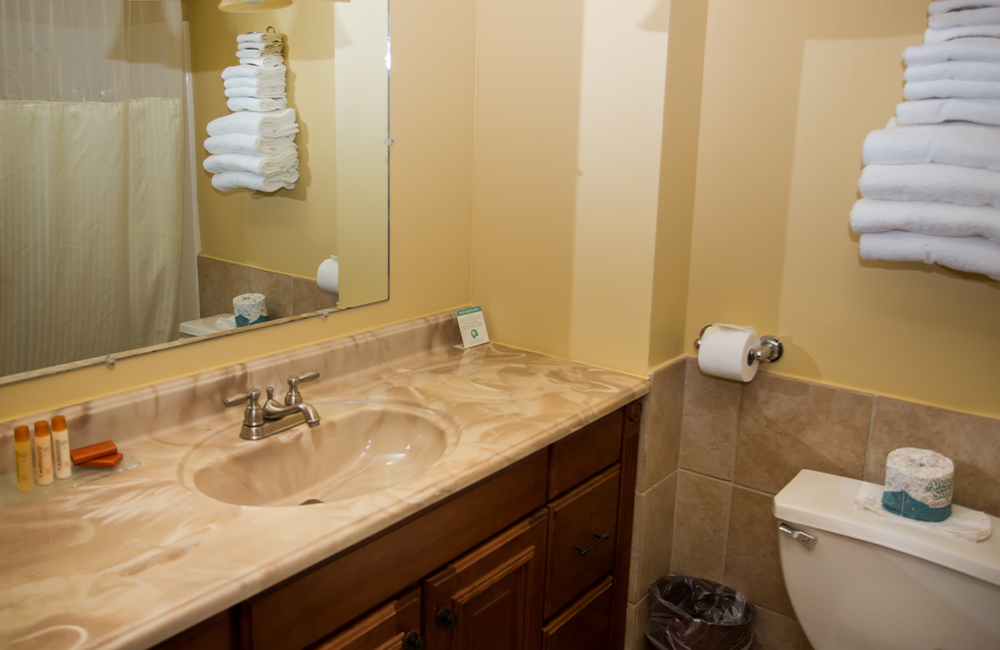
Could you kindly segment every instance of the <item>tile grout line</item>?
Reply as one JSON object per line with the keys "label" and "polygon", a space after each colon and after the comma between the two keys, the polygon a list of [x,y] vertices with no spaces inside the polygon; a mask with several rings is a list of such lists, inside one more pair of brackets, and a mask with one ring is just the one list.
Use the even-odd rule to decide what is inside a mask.
{"label": "tile grout line", "polygon": [[726,521],[726,533],[723,541],[722,558],[722,578],[721,582],[725,583],[725,578],[727,565],[728,541],[731,523],[733,504],[733,496],[735,484],[735,470],[740,438],[740,415],[742,411],[742,403],[745,385],[740,391],[737,407],[736,443],[734,446],[730,480],[729,481],[729,500]]}

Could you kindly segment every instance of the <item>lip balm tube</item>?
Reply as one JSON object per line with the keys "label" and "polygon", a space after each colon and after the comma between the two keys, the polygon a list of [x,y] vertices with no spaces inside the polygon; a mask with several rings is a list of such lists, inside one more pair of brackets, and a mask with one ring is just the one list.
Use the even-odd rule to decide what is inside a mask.
{"label": "lip balm tube", "polygon": [[52,437],[55,471],[56,478],[61,479],[71,478],[72,474],[72,464],[68,433],[66,426],[66,421],[64,416],[55,416],[52,421]]}
{"label": "lip balm tube", "polygon": [[48,421],[39,421],[35,423],[35,457],[36,479],[38,485],[47,485],[52,483],[54,479],[53,468],[52,447]]}
{"label": "lip balm tube", "polygon": [[23,425],[15,427],[15,453],[17,482],[19,491],[31,491],[34,487],[34,483],[31,448],[31,438],[28,426]]}

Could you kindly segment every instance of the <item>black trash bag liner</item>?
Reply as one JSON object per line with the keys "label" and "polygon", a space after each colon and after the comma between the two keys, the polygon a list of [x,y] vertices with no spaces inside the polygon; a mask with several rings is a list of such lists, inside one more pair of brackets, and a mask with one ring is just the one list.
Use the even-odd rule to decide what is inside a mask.
{"label": "black trash bag liner", "polygon": [[685,576],[671,576],[657,580],[650,588],[651,604],[649,618],[646,625],[646,635],[652,645],[659,650],[749,650],[753,641],[753,627],[756,617],[756,607],[739,592],[713,581]]}

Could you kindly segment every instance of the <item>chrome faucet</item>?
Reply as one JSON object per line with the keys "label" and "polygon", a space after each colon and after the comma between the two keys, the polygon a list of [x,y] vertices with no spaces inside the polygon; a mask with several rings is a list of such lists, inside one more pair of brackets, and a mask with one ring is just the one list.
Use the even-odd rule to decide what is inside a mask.
{"label": "chrome faucet", "polygon": [[230,407],[249,402],[245,412],[240,437],[246,440],[260,440],[287,430],[304,422],[312,429],[320,425],[320,417],[315,408],[304,402],[298,388],[299,384],[319,379],[319,371],[310,371],[301,375],[288,378],[289,390],[282,404],[273,399],[274,387],[267,387],[267,400],[262,408],[259,403],[260,391],[255,389],[225,398],[224,405]]}

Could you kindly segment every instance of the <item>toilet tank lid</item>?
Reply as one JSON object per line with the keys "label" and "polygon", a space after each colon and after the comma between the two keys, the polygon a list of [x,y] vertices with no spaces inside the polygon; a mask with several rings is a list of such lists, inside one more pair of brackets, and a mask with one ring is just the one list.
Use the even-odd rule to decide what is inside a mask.
{"label": "toilet tank lid", "polygon": [[[1000,519],[990,516],[995,532],[989,539],[977,542],[924,530],[854,507],[854,500],[863,482],[810,470],[803,470],[774,497],[773,512],[776,518],[786,522],[846,536],[908,554],[1000,586]],[[953,513],[968,510],[953,504]]]}

